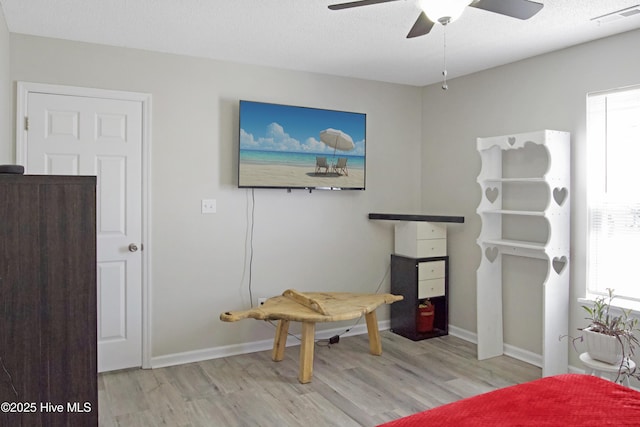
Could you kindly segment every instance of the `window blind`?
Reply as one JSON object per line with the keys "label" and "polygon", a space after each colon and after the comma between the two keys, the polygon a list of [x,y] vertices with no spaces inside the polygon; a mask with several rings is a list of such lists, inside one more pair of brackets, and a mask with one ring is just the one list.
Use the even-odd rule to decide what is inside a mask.
{"label": "window blind", "polygon": [[606,288],[614,288],[616,295],[626,298],[640,300],[640,203],[602,201],[590,207],[589,254],[589,292],[594,293],[606,293]]}
{"label": "window blind", "polygon": [[588,113],[588,128],[589,178],[587,187],[589,216],[588,241],[588,293],[605,294],[607,288],[613,288],[617,296],[640,301],[640,87],[633,87],[609,92],[589,95],[587,99]]}

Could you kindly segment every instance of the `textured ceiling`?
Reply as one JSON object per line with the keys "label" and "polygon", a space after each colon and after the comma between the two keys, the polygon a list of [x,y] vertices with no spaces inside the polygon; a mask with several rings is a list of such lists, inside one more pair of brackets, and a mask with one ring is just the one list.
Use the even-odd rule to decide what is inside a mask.
{"label": "textured ceiling", "polygon": [[[417,0],[404,0],[332,12],[327,6],[341,1],[327,0],[0,0],[10,32],[142,49],[253,64],[421,86],[441,81],[443,66],[444,27],[436,24],[429,35],[412,39],[404,38],[419,14]],[[590,18],[639,4],[640,0],[536,0],[544,5],[542,11],[526,22],[473,8],[467,8],[460,19],[446,27],[446,49],[448,76],[452,78],[618,33],[640,28],[640,14],[610,23],[597,23]]]}

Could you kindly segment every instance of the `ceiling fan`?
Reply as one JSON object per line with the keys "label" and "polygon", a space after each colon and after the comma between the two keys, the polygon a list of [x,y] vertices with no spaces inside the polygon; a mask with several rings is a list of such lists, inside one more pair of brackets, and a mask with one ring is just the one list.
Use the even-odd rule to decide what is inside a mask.
{"label": "ceiling fan", "polygon": [[[534,2],[529,0],[417,0],[422,11],[406,37],[411,38],[422,36],[428,34],[436,21],[445,26],[461,15],[467,5],[468,6],[523,20],[529,19],[537,13],[543,8],[543,4]],[[396,1],[400,0],[360,0],[330,5],[328,7],[332,10],[339,10]]]}

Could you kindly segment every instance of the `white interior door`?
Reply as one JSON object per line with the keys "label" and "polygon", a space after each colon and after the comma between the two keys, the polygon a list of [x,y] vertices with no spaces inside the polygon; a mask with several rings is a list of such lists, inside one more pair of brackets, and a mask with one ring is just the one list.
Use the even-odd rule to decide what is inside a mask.
{"label": "white interior door", "polygon": [[23,148],[25,170],[30,174],[97,175],[97,224],[98,372],[142,366],[142,159],[143,107],[141,101],[102,98],[98,97],[29,92],[26,99],[27,123]]}

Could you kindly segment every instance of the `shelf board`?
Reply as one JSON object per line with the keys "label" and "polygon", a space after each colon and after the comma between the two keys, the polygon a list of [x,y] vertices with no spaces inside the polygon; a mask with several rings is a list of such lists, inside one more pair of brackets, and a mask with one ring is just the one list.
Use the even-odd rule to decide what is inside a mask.
{"label": "shelf board", "polygon": [[544,251],[547,244],[543,243],[526,241],[521,241],[505,239],[480,239],[479,241],[485,245],[505,247],[514,248],[518,248]]}
{"label": "shelf board", "polygon": [[433,331],[421,333],[422,332],[401,330],[400,331],[392,330],[392,332],[405,337],[413,341],[418,341],[426,339],[444,336],[448,335],[448,331],[438,328],[434,327]]}
{"label": "shelf board", "polygon": [[539,177],[533,178],[486,178],[479,181],[484,182],[488,182],[509,183],[546,183],[545,178]]}
{"label": "shelf board", "polygon": [[478,213],[485,214],[496,214],[509,215],[532,216],[536,216],[545,217],[545,211],[531,211],[509,210],[505,210],[499,209],[501,210],[485,210]]}
{"label": "shelf board", "polygon": [[483,247],[489,248],[493,247],[498,249],[499,253],[506,255],[518,256],[521,257],[541,259],[550,259],[546,251],[546,244],[534,242],[502,239],[478,239],[478,243]]}
{"label": "shelf board", "polygon": [[456,223],[464,223],[464,216],[448,216],[434,215],[412,214],[398,214],[376,213],[369,213],[367,218],[374,220],[389,220],[408,221],[431,222]]}

